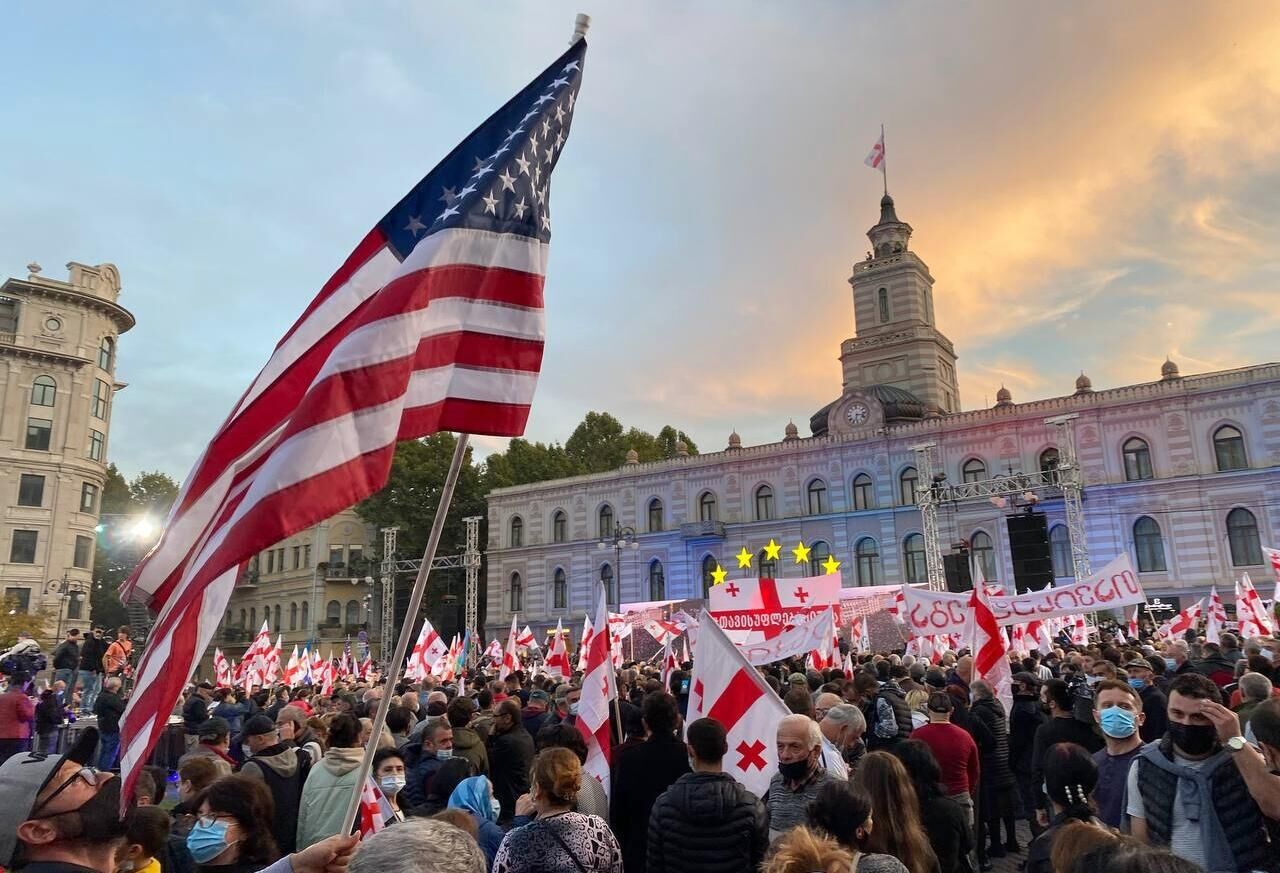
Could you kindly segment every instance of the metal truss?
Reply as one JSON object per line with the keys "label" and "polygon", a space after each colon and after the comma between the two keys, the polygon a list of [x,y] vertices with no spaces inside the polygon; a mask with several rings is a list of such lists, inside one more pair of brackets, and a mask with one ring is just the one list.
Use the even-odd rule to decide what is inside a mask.
{"label": "metal truss", "polygon": [[1087,577],[1091,571],[1084,526],[1082,503],[1083,479],[1075,447],[1074,430],[1075,413],[1046,419],[1044,423],[1058,429],[1058,465],[1051,469],[1029,473],[1016,473],[979,481],[950,484],[934,480],[933,442],[913,446],[922,486],[917,493],[917,503],[922,519],[928,585],[931,590],[945,590],[946,585],[936,511],[940,504],[1058,490],[1062,493],[1072,555],[1073,571],[1077,579]]}

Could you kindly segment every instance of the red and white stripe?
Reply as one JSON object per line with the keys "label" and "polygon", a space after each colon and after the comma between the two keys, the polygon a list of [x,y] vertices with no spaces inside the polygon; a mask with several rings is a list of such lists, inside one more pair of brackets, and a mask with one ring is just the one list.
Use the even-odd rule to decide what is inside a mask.
{"label": "red and white stripe", "polygon": [[561,622],[558,620],[554,636],[550,642],[545,664],[546,672],[549,676],[563,680],[569,679],[572,672],[570,666]]}
{"label": "red and white stripe", "polygon": [[1272,632],[1272,622],[1260,596],[1254,587],[1248,574],[1246,573],[1236,582],[1236,609],[1240,633],[1244,639],[1270,636]]}
{"label": "red and white stripe", "polygon": [[973,676],[989,682],[1004,705],[1007,713],[1012,708],[1011,669],[1008,657],[1008,639],[996,619],[987,600],[988,595],[985,586],[979,583],[975,585],[970,597],[969,605],[973,614],[972,619],[973,637],[970,649],[973,655]]}
{"label": "red and white stripe", "polygon": [[499,674],[499,679],[504,681],[511,674],[520,669],[520,661],[518,651],[518,635],[516,621],[514,614]]}
{"label": "red and white stripe", "polygon": [[[610,791],[611,740],[610,729],[611,701],[617,698],[617,688],[610,650],[610,633],[602,632],[591,636],[588,643],[579,709],[576,724],[585,741],[588,751],[584,772],[600,781],[607,797]],[[608,629],[607,595],[603,583],[598,583],[594,626]]]}

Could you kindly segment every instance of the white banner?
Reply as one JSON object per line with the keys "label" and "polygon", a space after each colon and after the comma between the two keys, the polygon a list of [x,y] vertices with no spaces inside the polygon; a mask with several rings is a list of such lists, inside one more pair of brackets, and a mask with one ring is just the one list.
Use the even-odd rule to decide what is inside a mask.
{"label": "white banner", "polygon": [[[1144,602],[1145,595],[1127,555],[1121,554],[1095,575],[1069,585],[1012,595],[992,595],[986,598],[999,625],[1004,626],[1018,623],[1108,609]],[[912,636],[926,636],[939,634],[966,633],[971,612],[969,608],[970,593],[936,592],[904,585],[905,609],[904,620]]]}
{"label": "white banner", "polygon": [[820,613],[772,638],[748,643],[735,643],[737,648],[752,666],[758,667],[815,650],[824,651],[830,647],[835,632],[832,609],[825,609]]}

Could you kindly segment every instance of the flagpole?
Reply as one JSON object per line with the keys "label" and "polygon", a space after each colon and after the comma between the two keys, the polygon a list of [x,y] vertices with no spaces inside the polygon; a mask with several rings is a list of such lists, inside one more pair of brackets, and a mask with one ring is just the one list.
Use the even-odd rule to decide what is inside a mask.
{"label": "flagpole", "polygon": [[884,125],[882,122],[881,127],[881,139],[882,153],[881,158],[883,187],[884,195],[887,196],[887,146],[885,142],[885,132]]}
{"label": "flagpole", "polygon": [[469,442],[469,434],[459,433],[457,439],[454,454],[444,483],[419,570],[408,603],[405,626],[399,635],[392,661],[388,665],[381,698],[374,716],[369,740],[366,745],[350,799],[338,832],[343,835],[351,833],[363,791],[395,688],[402,671],[410,640],[416,638],[415,629],[431,566],[434,560]]}

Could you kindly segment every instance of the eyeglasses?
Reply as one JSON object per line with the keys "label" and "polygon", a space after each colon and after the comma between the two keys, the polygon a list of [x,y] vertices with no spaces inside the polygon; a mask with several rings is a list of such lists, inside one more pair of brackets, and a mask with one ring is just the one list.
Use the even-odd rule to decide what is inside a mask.
{"label": "eyeglasses", "polygon": [[62,793],[77,781],[83,781],[91,787],[96,787],[114,777],[112,773],[98,770],[92,767],[85,766],[81,768],[64,782],[51,794],[32,810],[31,818],[37,818],[37,814],[46,807]]}

